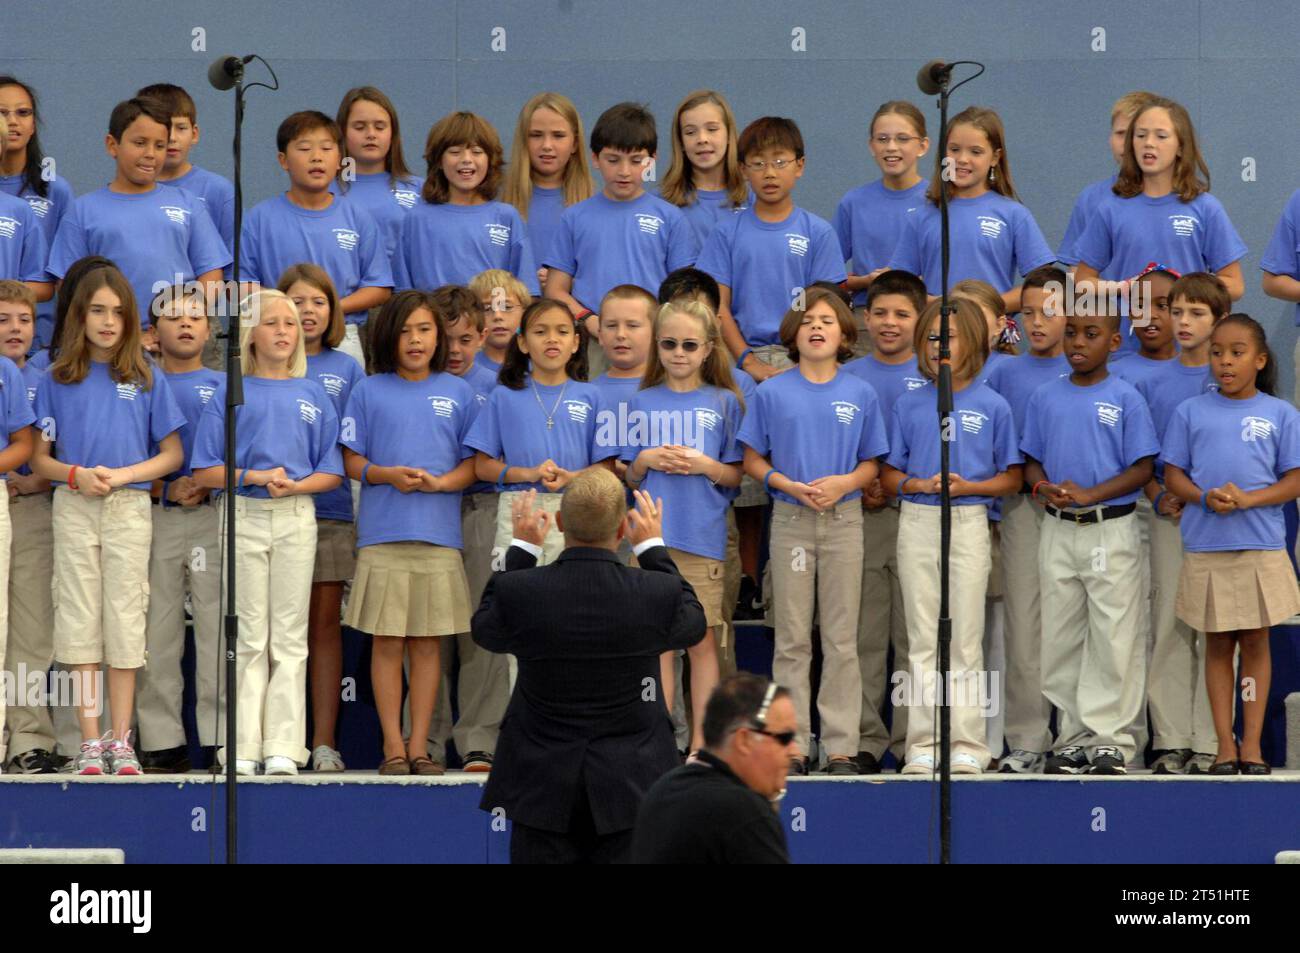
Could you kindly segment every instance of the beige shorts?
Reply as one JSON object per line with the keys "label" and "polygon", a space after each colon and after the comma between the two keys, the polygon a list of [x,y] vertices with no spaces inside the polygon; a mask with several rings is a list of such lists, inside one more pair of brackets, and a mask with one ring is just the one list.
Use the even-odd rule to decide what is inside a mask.
{"label": "beige shorts", "polygon": [[1254,550],[1230,552],[1189,552],[1184,554],[1175,605],[1176,616],[1194,630],[1213,633],[1264,628],[1278,624],[1300,611],[1300,593],[1289,557],[1285,550]]}
{"label": "beige shorts", "polygon": [[[554,561],[564,549],[564,537],[558,528],[555,517],[561,506],[562,493],[551,493],[539,492],[534,501],[534,511],[548,511],[552,516],[551,524],[543,544],[543,553],[536,565],[547,565]],[[495,568],[504,569],[505,555],[513,537],[512,502],[526,491],[504,491],[497,496],[497,520],[493,554]]]}
{"label": "beige shorts", "polygon": [[691,584],[704,611],[707,626],[718,627],[729,621],[723,609],[724,562],[670,547],[669,552],[678,570],[684,579]]}
{"label": "beige shorts", "polygon": [[344,582],[353,578],[356,564],[356,541],[355,524],[350,521],[317,518],[317,546],[312,583]]}
{"label": "beige shorts", "polygon": [[471,614],[467,581],[460,551],[422,542],[397,542],[364,546],[358,555],[355,579],[347,611],[346,625],[374,635],[407,638],[453,635],[469,631]]}
{"label": "beige shorts", "polygon": [[83,496],[61,485],[53,496],[54,575],[52,579],[55,660],[66,665],[105,664],[116,669],[142,668],[146,655],[146,625],[149,594],[148,576],[152,535],[152,515],[149,494],[139,489],[121,488],[100,499]]}

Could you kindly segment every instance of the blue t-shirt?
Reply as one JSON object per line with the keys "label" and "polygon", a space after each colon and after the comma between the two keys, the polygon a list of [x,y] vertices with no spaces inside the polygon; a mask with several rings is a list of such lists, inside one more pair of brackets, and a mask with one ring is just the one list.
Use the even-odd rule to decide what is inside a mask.
{"label": "blue t-shirt", "polygon": [[[1260,261],[1260,270],[1277,275],[1286,275],[1300,280],[1300,190],[1296,190],[1289,199]],[[1296,303],[1295,323],[1300,326],[1300,303]]]}
{"label": "blue t-shirt", "polygon": [[[1227,398],[1217,392],[1204,394],[1182,402],[1173,413],[1163,442],[1163,461],[1181,469],[1202,492],[1233,482],[1243,491],[1250,492],[1276,484],[1287,472],[1300,467],[1300,412],[1286,401],[1261,393],[1244,400]],[[1180,521],[1185,551],[1198,552],[1284,549],[1286,542],[1286,530],[1282,504],[1223,513],[1207,513],[1198,503],[1190,503],[1183,509]]]}
{"label": "blue t-shirt", "polygon": [[[1135,386],[1147,402],[1159,441],[1163,447],[1169,424],[1175,410],[1183,402],[1201,394],[1217,392],[1218,385],[1208,365],[1188,366],[1177,360],[1162,362],[1158,371],[1135,382]],[[1163,457],[1156,461],[1156,479],[1163,483],[1164,462]]]}
{"label": "blue t-shirt", "polygon": [[[423,381],[411,381],[391,372],[362,378],[350,395],[344,417],[350,432],[342,444],[377,466],[405,466],[421,468],[434,475],[446,474],[474,452],[463,444],[478,409],[471,385],[449,372],[432,372]],[[458,549],[462,547],[460,491],[430,493],[417,490],[404,494],[389,484],[362,483],[358,529],[358,547],[394,542],[415,541]]]}
{"label": "blue t-shirt", "polygon": [[989,355],[977,374],[975,383],[980,384],[987,384],[991,376],[1000,365],[1013,360],[1020,355],[995,350],[991,350]]}
{"label": "blue t-shirt", "polygon": [[1068,266],[1078,265],[1079,257],[1076,248],[1079,238],[1083,235],[1096,207],[1109,196],[1113,196],[1113,186],[1117,177],[1113,175],[1107,178],[1090,184],[1081,191],[1072,209],[1063,238],[1058,248],[1057,260]]}
{"label": "blue t-shirt", "polygon": [[728,190],[711,190],[695,189],[692,202],[679,207],[694,233],[698,247],[702,249],[718,222],[749,207],[743,203],[738,207],[730,204]]}
{"label": "blue t-shirt", "polygon": [[[812,383],[795,367],[760,384],[746,411],[737,440],[768,459],[773,467],[792,481],[807,483],[824,476],[847,474],[862,462],[884,456],[890,448],[877,394],[868,383],[855,375],[839,373],[828,383]],[[799,506],[796,499],[772,487],[773,497]],[[844,496],[843,500],[858,499],[862,494],[856,490]]]}
{"label": "blue t-shirt", "polygon": [[542,187],[533,185],[526,220],[526,234],[534,263],[540,266],[545,260],[558,232],[561,216],[565,209],[563,187]]}
{"label": "blue t-shirt", "polygon": [[[323,347],[319,354],[308,355],[306,377],[318,381],[331,400],[336,414],[341,422],[352,388],[366,376],[361,366],[349,353],[333,348]],[[315,496],[315,506],[318,519],[349,521],[353,519],[352,495],[350,481],[345,479],[340,486],[330,491]]]}
{"label": "blue t-shirt", "polygon": [[616,285],[633,284],[654,292],[671,271],[694,264],[699,250],[694,233],[681,210],[649,192],[629,201],[614,201],[602,193],[564,209],[553,241],[542,264],[572,276],[571,295],[591,311],[598,311],[604,295]]}
{"label": "blue t-shirt", "polygon": [[[670,444],[692,447],[708,457],[727,464],[742,462],[743,452],[736,439],[743,418],[739,402],[733,391],[706,385],[689,392],[676,392],[662,384],[634,392],[628,403],[626,438],[620,458],[631,465],[640,451]],[[704,474],[675,475],[649,468],[640,487],[654,499],[664,499],[663,537],[668,546],[719,561],[725,557],[727,534],[726,511],[736,491],[717,486]]]}
{"label": "blue t-shirt", "polygon": [[494,378],[498,375],[501,369],[501,364],[491,359],[485,351],[480,351],[475,359],[475,367],[483,366],[481,367],[492,374]]}
{"label": "blue t-shirt", "polygon": [[3,415],[3,421],[0,421],[0,451],[8,447],[11,434],[33,424],[36,418],[28,394],[28,386],[21,371],[13,361],[6,357],[0,357],[0,411]]}
{"label": "blue t-shirt", "polygon": [[[35,415],[42,432],[53,437],[53,457],[63,463],[87,467],[102,466],[113,468],[129,467],[150,459],[163,439],[182,428],[186,421],[161,370],[152,368],[152,386],[147,391],[139,383],[118,383],[111,378],[108,364],[92,361],[86,377],[79,383],[65,385],[46,375],[40,382],[35,403]],[[150,490],[150,482],[130,483],[131,488]]]}
{"label": "blue t-shirt", "polygon": [[46,272],[47,247],[44,232],[39,221],[25,200],[5,193],[0,193],[0,278],[20,281],[41,282],[47,281]]}
{"label": "blue t-shirt", "polygon": [[[1159,454],[1159,444],[1146,402],[1130,384],[1112,375],[1086,388],[1075,384],[1067,377],[1047,382],[1033,393],[1025,420],[1024,432],[1020,447],[1024,454],[1040,462],[1048,480],[1056,484],[1069,479],[1085,489],[1114,478],[1141,459]],[[1135,501],[1140,490],[1101,501],[1107,505],[1122,505]]]}
{"label": "blue t-shirt", "polygon": [[602,400],[602,408],[610,411],[616,414],[621,413],[625,414],[632,398],[640,388],[642,378],[611,377],[608,370],[591,382],[600,392]]}
{"label": "blue t-shirt", "polygon": [[192,371],[170,374],[155,369],[156,374],[161,373],[165,378],[173,396],[185,419],[180,431],[184,456],[181,466],[166,478],[166,482],[192,474],[191,460],[199,421],[206,406],[225,380],[225,373],[207,368]]}
{"label": "blue t-shirt", "polygon": [[[47,250],[51,248],[60,223],[75,201],[75,196],[72,188],[65,178],[57,177],[48,182],[47,195],[42,196],[29,186],[24,185],[24,176],[20,174],[12,176],[0,176],[0,191],[23,198],[41,226]],[[53,327],[54,300],[38,303],[37,321],[32,348],[33,354],[49,345]]]}
{"label": "blue t-shirt", "polygon": [[[484,362],[484,357],[480,351],[470,367],[461,377],[470,387],[474,394],[476,407],[475,415],[483,410],[493,389],[498,385],[497,376],[499,369],[494,370]],[[496,492],[495,484],[487,481],[476,481],[463,491],[464,494],[473,494],[487,492]]]}
{"label": "blue t-shirt", "polygon": [[930,382],[921,372],[915,359],[899,364],[887,364],[880,361],[873,352],[845,363],[840,370],[859,377],[869,383],[877,394],[883,419],[888,421],[895,403],[902,394],[929,386]]}
{"label": "blue t-shirt", "polygon": [[[1125,380],[1141,391],[1142,383],[1154,377],[1160,376],[1167,366],[1179,364],[1177,355],[1165,360],[1158,360],[1147,357],[1139,351],[1135,351],[1123,358],[1110,361],[1108,369],[1111,374]],[[1117,358],[1118,354],[1111,357]]]}
{"label": "blue t-shirt", "polygon": [[[599,434],[598,422],[602,404],[598,389],[591,383],[570,380],[562,385],[535,385],[529,375],[519,391],[501,385],[492,390],[486,405],[476,419],[465,441],[466,445],[512,467],[534,467],[551,458],[558,467],[575,472],[619,454],[620,446],[616,434]],[[529,489],[547,492],[546,487],[539,483],[506,483],[506,489],[521,491]],[[546,421],[553,408],[553,427],[548,427]]]}
{"label": "blue t-shirt", "polygon": [[843,282],[846,275],[839,243],[829,223],[797,206],[786,219],[779,222],[763,222],[751,208],[719,221],[700,254],[697,267],[731,290],[731,311],[748,345],[755,346],[778,344],[780,323],[799,291],[818,281]]}
{"label": "blue t-shirt", "polygon": [[388,172],[356,174],[355,180],[347,184],[347,192],[340,193],[337,182],[331,185],[331,192],[359,205],[373,218],[383,237],[385,250],[390,262],[390,268],[396,273],[396,253],[402,225],[407,213],[419,203],[423,184],[419,177],[411,176],[401,179],[394,185]]}
{"label": "blue t-shirt", "polygon": [[[40,382],[46,376],[46,371],[32,364],[30,359],[19,369],[25,389],[25,395],[29,405],[33,410],[34,419],[34,407]],[[16,471],[22,475],[31,475],[30,464],[24,464]]]}
{"label": "blue t-shirt", "polygon": [[1018,439],[1024,435],[1025,420],[1031,397],[1037,389],[1047,383],[1070,375],[1071,369],[1068,360],[1063,354],[1055,357],[1040,357],[1027,353],[1011,361],[1002,362],[988,375],[987,385],[1002,396],[1008,403],[1015,422]]}
{"label": "blue t-shirt", "polygon": [[742,369],[733,367],[731,371],[733,380],[740,392],[745,409],[753,399],[758,385],[752,376]]}
{"label": "blue t-shirt", "polygon": [[[271,379],[247,375],[244,379],[245,403],[237,409],[235,467],[241,469],[268,470],[283,467],[289,479],[302,480],[318,472],[344,476],[339,441],[340,423],[332,402],[319,383],[311,378]],[[226,465],[224,420],[225,398],[224,380],[204,409],[197,431],[191,464],[194,470]],[[240,495],[261,499],[270,498],[267,487],[246,484],[236,490]]]}
{"label": "blue t-shirt", "polygon": [[183,190],[193,195],[204,205],[227,250],[233,250],[234,208],[234,189],[231,181],[220,175],[195,165],[183,176],[163,183]]}
{"label": "blue t-shirt", "polygon": [[[905,224],[907,215],[914,212],[924,203],[929,181],[923,179],[910,189],[897,190],[886,187],[883,180],[877,180],[855,188],[844,195],[834,213],[832,224],[839,240],[843,258],[852,262],[852,272],[856,275],[865,275],[888,264]],[[867,288],[853,293],[853,306],[866,306]]]}
{"label": "blue t-shirt", "polygon": [[[1033,216],[1025,206],[996,192],[989,191],[975,198],[951,198],[949,206],[950,232],[950,285],[969,279],[983,280],[1003,294],[1015,285],[1016,277],[1056,260]],[[941,294],[941,212],[927,200],[906,216],[904,228],[889,262],[889,267],[908,271],[922,278],[930,295]]]}
{"label": "blue t-shirt", "polygon": [[[1018,448],[1015,424],[1009,405],[997,392],[981,384],[975,383],[955,392],[950,446],[950,471],[971,482],[987,480],[1024,461]],[[889,428],[889,452],[886,462],[895,469],[914,477],[929,478],[941,471],[939,418],[935,412],[934,393],[917,390],[902,395],[893,406]],[[993,505],[993,496],[962,496],[952,497],[952,505]],[[938,494],[909,493],[904,495],[910,502],[938,506],[942,500]]]}
{"label": "blue t-shirt", "polygon": [[394,279],[398,290],[413,288],[432,289],[448,284],[465,285],[480,272],[491,269],[505,270],[519,278],[535,296],[539,293],[535,266],[522,219],[513,205],[495,201],[477,205],[433,204],[422,201],[404,217],[395,257]]}
{"label": "blue t-shirt", "polygon": [[[301,209],[282,194],[254,206],[244,221],[241,240],[241,277],[274,288],[283,272],[292,265],[302,262],[313,262],[329,274],[340,300],[365,287],[394,288],[392,272],[379,228],[367,212],[357,203],[336,199],[324,210]],[[367,316],[365,310],[344,315],[348,323],[363,323]]]}
{"label": "blue t-shirt", "polygon": [[202,202],[189,193],[169,185],[158,184],[149,194],[122,194],[105,187],[77,198],[61,224],[49,254],[48,272],[60,280],[75,261],[86,256],[99,255],[114,261],[134,288],[142,328],[151,326],[150,304],[155,293],[170,285],[194,281],[198,276],[228,266],[232,258]]}

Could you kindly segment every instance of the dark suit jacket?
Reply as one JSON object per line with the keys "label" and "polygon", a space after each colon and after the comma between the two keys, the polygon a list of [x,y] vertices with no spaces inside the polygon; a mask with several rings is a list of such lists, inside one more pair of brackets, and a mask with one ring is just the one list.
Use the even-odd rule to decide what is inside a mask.
{"label": "dark suit jacket", "polygon": [[664,705],[659,658],[662,652],[699,643],[706,629],[704,613],[692,588],[678,573],[665,547],[652,547],[639,556],[640,569],[626,566],[609,549],[568,547],[552,565],[535,568],[535,557],[513,545],[507,553],[506,571],[492,576],[471,624],[475,643],[493,652],[515,654],[519,674],[501,729],[493,765],[480,806],[485,810],[503,807],[509,820],[551,832],[568,833],[580,782],[585,788],[597,834],[603,835],[633,828],[641,797],[660,776],[679,765],[671,722]]}

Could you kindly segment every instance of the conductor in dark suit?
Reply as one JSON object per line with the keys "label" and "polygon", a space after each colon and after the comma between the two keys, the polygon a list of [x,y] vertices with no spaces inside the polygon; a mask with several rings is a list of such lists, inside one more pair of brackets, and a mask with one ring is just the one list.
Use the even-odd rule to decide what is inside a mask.
{"label": "conductor in dark suit", "polygon": [[[518,497],[512,511],[514,539],[507,553],[505,572],[493,574],[471,623],[474,641],[485,649],[518,657],[518,678],[502,725],[494,762],[480,805],[484,811],[502,808],[513,825],[510,849],[512,863],[601,863],[626,861],[640,801],[653,782],[680,763],[660,681],[660,653],[692,646],[705,635],[705,616],[691,586],[678,574],[661,536],[661,504],[638,491],[636,509],[626,512],[625,488],[609,470],[592,469],[575,476],[565,491],[557,521],[567,547],[552,565],[535,567],[550,521],[549,513],[533,513],[533,492]],[[625,566],[615,551],[626,536],[642,568]]]}

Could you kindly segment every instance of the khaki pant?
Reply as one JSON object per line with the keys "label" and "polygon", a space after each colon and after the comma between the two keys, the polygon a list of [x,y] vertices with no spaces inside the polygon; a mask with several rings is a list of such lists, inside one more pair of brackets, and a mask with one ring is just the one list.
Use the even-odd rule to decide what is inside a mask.
{"label": "khaki pant", "polygon": [[1159,750],[1192,749],[1195,753],[1217,754],[1217,743],[1205,680],[1204,633],[1198,633],[1176,617],[1174,609],[1183,556],[1182,539],[1178,520],[1155,516],[1150,525],[1150,551],[1152,586],[1152,627],[1154,643],[1148,677],[1148,698],[1154,747]]}
{"label": "khaki pant", "polygon": [[952,506],[949,589],[949,607],[952,626],[950,665],[952,692],[937,693],[941,507],[905,502],[901,504],[898,528],[898,568],[907,622],[909,678],[901,684],[909,688],[906,750],[909,761],[923,754],[937,755],[937,720],[932,698],[950,702],[952,752],[972,755],[986,768],[990,758],[978,693],[986,684],[982,651],[985,617],[985,600],[992,560],[987,506]]}
{"label": "khaki pant", "polygon": [[[12,533],[9,562],[8,604],[9,618],[7,653],[0,644],[5,670],[16,680],[21,670],[29,679],[34,673],[46,677],[53,660],[53,610],[51,588],[53,568],[52,503],[49,492],[9,498],[7,511]],[[37,749],[53,752],[57,746],[50,708],[45,705],[20,705],[8,708],[9,754],[15,757]],[[21,702],[23,685],[15,682]]]}
{"label": "khaki pant", "polygon": [[145,664],[145,632],[149,593],[148,572],[152,530],[151,506],[147,492],[131,488],[116,489],[104,498],[85,497],[61,485],[53,493],[54,574],[53,589],[55,659],[66,665],[97,664],[103,662],[115,669],[138,669]]}
{"label": "khaki pant", "polygon": [[1087,526],[1046,514],[1042,524],[1040,550],[1043,632],[1042,663],[1044,696],[1059,710],[1056,750],[1075,745],[1092,750],[1101,745],[1118,747],[1126,763],[1134,757],[1135,745],[1130,729],[1140,713],[1144,699],[1145,635],[1149,628],[1148,575],[1141,545],[1138,518],[1133,514]]}
{"label": "khaki pant", "polygon": [[908,663],[907,629],[897,556],[899,509],[891,506],[863,513],[863,563],[857,644],[862,691],[859,748],[879,759],[889,747],[901,758],[907,727],[907,708],[902,706],[894,708],[892,730],[885,727],[882,716],[889,686],[892,682],[888,668],[888,649],[893,645],[895,670],[907,672]]}
{"label": "khaki pant", "polygon": [[1039,551],[1042,523],[1048,517],[1041,506],[1033,502],[1028,494],[1017,494],[1003,498],[1001,529],[1002,586],[1005,621],[1004,733],[1009,749],[1045,753],[1051,746],[1049,723],[1051,708],[1043,693],[1042,680],[1042,619],[1039,577]]}
{"label": "khaki pant", "polygon": [[[310,588],[315,559],[317,526],[313,498],[307,494],[274,499],[241,498],[237,500],[236,608],[239,618],[237,653],[237,730],[235,758],[260,762],[271,756],[289,757],[302,767],[310,757],[306,745],[306,687]],[[224,547],[225,506],[220,511],[219,534]],[[225,748],[218,752],[224,764]]]}
{"label": "khaki pant", "polygon": [[[461,757],[472,751],[494,752],[500,725],[509,699],[508,656],[487,651],[475,644],[469,632],[442,639],[442,679],[438,705],[431,724],[429,738],[434,754],[442,752],[444,764],[446,740],[451,736]],[[477,609],[491,574],[498,513],[497,494],[478,493],[462,496],[462,519],[463,557],[472,611]],[[453,727],[450,701],[450,674],[457,656],[461,660],[457,682],[459,717]]]}
{"label": "khaki pant", "polygon": [[218,502],[192,507],[153,506],[153,538],[150,562],[150,600],[146,637],[149,662],[138,683],[139,746],[146,750],[166,750],[186,744],[182,715],[183,678],[181,665],[185,641],[185,595],[189,593],[194,620],[196,683],[196,722],[201,746],[212,746],[224,739],[224,706],[218,702],[221,653],[221,586],[222,568],[219,557]]}
{"label": "khaki pant", "polygon": [[736,651],[736,629],[732,620],[739,595],[742,573],[739,551],[739,539],[734,508],[730,506],[727,511],[727,540],[724,560],[723,613],[727,621],[714,632],[718,647],[719,668],[720,678],[724,679],[737,672]]}
{"label": "khaki pant", "polygon": [[857,655],[857,638],[862,568],[862,505],[856,498],[823,513],[779,500],[774,502],[768,564],[771,569],[775,623],[774,679],[790,691],[797,715],[797,746],[802,755],[811,752],[810,677],[814,609],[818,610],[823,661],[817,702],[821,721],[821,746],[826,755],[855,757],[857,750],[862,694]]}
{"label": "khaki pant", "polygon": [[[562,497],[562,493],[548,493],[538,492],[534,504],[535,510],[544,510],[552,515],[551,525],[543,544],[543,552],[535,565],[540,566],[551,564],[564,551],[564,538],[556,523],[555,515],[559,511]],[[511,506],[514,499],[525,491],[508,491],[499,493],[496,529],[493,551],[493,569],[504,570],[506,556],[513,534]],[[512,693],[517,676],[517,659],[512,655],[507,655],[508,669],[508,689]]]}

